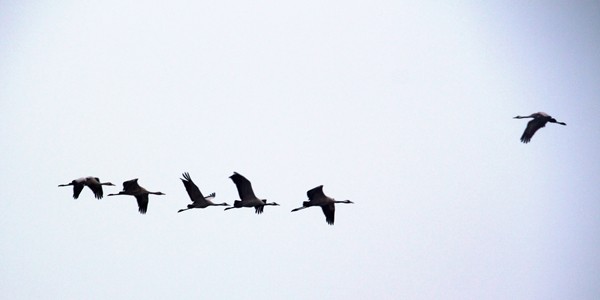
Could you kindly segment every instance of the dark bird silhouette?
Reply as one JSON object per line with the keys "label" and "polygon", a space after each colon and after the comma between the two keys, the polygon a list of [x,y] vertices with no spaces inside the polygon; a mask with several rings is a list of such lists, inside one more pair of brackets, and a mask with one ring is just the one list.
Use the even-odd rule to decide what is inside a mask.
{"label": "dark bird silhouette", "polygon": [[257,214],[261,214],[263,211],[265,206],[269,205],[274,206],[279,206],[276,202],[268,203],[266,199],[258,199],[255,195],[252,188],[250,181],[243,176],[236,172],[230,177],[236,186],[239,196],[241,200],[234,200],[234,206],[232,207],[225,208],[225,210],[234,208],[249,207],[254,207]]}
{"label": "dark bird silhouette", "polygon": [[541,128],[545,127],[546,123],[550,122],[555,123],[562,125],[567,125],[563,122],[559,122],[555,119],[549,115],[543,112],[537,112],[539,113],[534,113],[528,116],[518,116],[514,117],[515,119],[532,118],[534,120],[529,121],[525,130],[520,138],[521,142],[525,143],[529,143],[534,134]]}
{"label": "dark bird silhouette", "polygon": [[161,192],[151,192],[140,186],[137,182],[138,178],[131,180],[123,182],[123,190],[117,194],[110,194],[106,196],[126,195],[135,196],[138,204],[140,214],[146,214],[149,201],[149,194],[160,195],[166,195]]}
{"label": "dark bird silhouette", "polygon": [[326,218],[326,222],[330,225],[334,225],[335,209],[335,203],[345,203],[352,204],[353,202],[349,200],[338,201],[325,195],[323,191],[323,184],[307,191],[307,195],[310,201],[304,201],[303,206],[292,210],[292,212],[304,209],[313,206],[320,206]]}
{"label": "dark bird silhouette", "polygon": [[205,197],[201,192],[197,186],[192,180],[188,172],[183,173],[183,178],[181,179],[192,202],[192,204],[188,204],[186,209],[180,209],[177,213],[194,208],[205,208],[209,206],[230,206],[226,203],[220,203],[216,204],[211,201],[215,197],[215,193],[212,193]]}
{"label": "dark bird silhouette", "polygon": [[85,185],[87,186],[93,191],[94,195],[97,199],[103,199],[103,192],[102,185],[111,186],[115,185],[109,182],[101,183],[99,178],[90,176],[88,177],[84,177],[76,179],[67,184],[61,184],[57,186],[61,187],[68,186],[73,186],[73,198],[77,200]]}

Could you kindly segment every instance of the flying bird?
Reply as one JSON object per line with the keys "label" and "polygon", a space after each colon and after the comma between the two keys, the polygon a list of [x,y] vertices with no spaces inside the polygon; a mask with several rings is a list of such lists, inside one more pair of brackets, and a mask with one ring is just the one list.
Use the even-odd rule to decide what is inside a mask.
{"label": "flying bird", "polygon": [[335,209],[335,203],[344,203],[353,204],[353,202],[349,200],[338,201],[325,195],[323,191],[323,184],[307,191],[307,195],[310,201],[304,201],[303,206],[292,210],[292,212],[304,209],[313,206],[320,206],[326,218],[326,222],[330,225],[334,225]]}
{"label": "flying bird", "polygon": [[529,143],[534,134],[541,128],[545,127],[546,123],[550,122],[559,124],[564,125],[567,124],[563,122],[559,122],[555,119],[549,115],[543,112],[537,112],[539,113],[534,113],[528,116],[517,116],[513,119],[534,118],[528,122],[527,126],[520,139],[524,143]]}
{"label": "flying bird", "polygon": [[255,195],[252,188],[250,181],[243,176],[236,172],[229,177],[234,183],[238,191],[239,196],[241,200],[234,200],[234,206],[225,208],[225,210],[234,208],[249,207],[254,207],[257,214],[261,214],[263,211],[265,206],[269,205],[274,206],[279,206],[276,202],[268,203],[266,199],[258,199]]}
{"label": "flying bird", "polygon": [[103,194],[102,185],[110,186],[114,186],[115,185],[109,182],[102,183],[99,178],[90,176],[84,177],[76,179],[66,184],[61,184],[57,186],[61,187],[68,186],[73,186],[73,198],[77,200],[85,185],[87,186],[93,191],[95,198],[99,199],[103,199]]}
{"label": "flying bird", "polygon": [[192,204],[188,204],[186,209],[180,209],[177,213],[194,208],[205,208],[209,206],[230,206],[226,203],[222,203],[216,204],[211,201],[215,197],[215,193],[212,193],[205,197],[201,192],[197,186],[192,180],[188,172],[183,173],[183,178],[181,179],[192,202]]}
{"label": "flying bird", "polygon": [[139,179],[135,179],[123,182],[123,190],[117,194],[110,194],[106,196],[127,195],[135,196],[138,204],[140,214],[146,214],[149,201],[149,194],[160,195],[166,195],[161,192],[152,192],[148,191],[144,188],[138,185],[137,180]]}

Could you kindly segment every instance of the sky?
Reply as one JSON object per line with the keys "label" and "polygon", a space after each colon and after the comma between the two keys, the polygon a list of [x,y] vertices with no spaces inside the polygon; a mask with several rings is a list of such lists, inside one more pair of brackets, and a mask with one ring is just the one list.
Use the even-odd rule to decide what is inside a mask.
{"label": "sky", "polygon": [[[600,145],[597,136],[600,125],[600,4],[590,1],[497,1],[492,3],[420,1],[147,1],[8,1],[0,1],[0,141],[3,153],[0,192],[0,292],[6,299],[165,299],[597,299],[600,294],[600,187]],[[217,192],[215,201],[232,203],[239,197],[229,177],[235,170],[251,180],[256,196],[280,203],[258,216],[249,208],[224,211],[222,206],[176,213],[190,202],[179,177],[187,171],[203,193]],[[167,195],[151,196],[147,215],[139,215],[133,196],[95,198],[88,188],[74,201],[71,189],[56,186],[84,176],[94,176],[117,185],[103,189],[105,194],[119,192],[123,181],[138,178],[141,186]],[[319,207],[290,213],[306,199],[306,191],[320,185],[331,198],[352,200],[355,204],[337,204],[335,226],[328,226]],[[550,124],[536,133],[529,145],[518,141],[528,121],[512,117],[545,111],[568,126]]]}

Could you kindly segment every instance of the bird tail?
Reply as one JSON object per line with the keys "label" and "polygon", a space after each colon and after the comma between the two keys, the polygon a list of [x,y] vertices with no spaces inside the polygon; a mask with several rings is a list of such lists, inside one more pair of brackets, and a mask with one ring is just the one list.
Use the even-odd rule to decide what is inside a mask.
{"label": "bird tail", "polygon": [[242,206],[242,201],[238,200],[235,200],[234,203],[233,207],[234,206],[236,208],[241,208]]}

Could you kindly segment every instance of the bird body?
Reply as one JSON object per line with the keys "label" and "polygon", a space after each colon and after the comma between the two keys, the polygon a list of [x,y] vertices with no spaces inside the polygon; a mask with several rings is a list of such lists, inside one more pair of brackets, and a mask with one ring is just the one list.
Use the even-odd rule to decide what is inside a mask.
{"label": "bird body", "polygon": [[102,183],[99,178],[91,176],[86,177],[82,177],[71,181],[70,183],[57,185],[60,187],[69,186],[73,186],[73,198],[77,200],[81,192],[85,186],[89,187],[93,192],[95,197],[98,199],[103,199],[103,194],[102,185],[110,186],[114,186],[115,185],[109,182]]}
{"label": "bird body", "polygon": [[181,179],[184,185],[189,196],[193,203],[192,204],[188,204],[186,209],[180,209],[177,213],[194,208],[205,208],[209,206],[230,206],[226,203],[220,203],[216,204],[211,201],[215,197],[215,193],[212,193],[205,197],[197,186],[192,180],[188,172],[182,174],[184,178]]}
{"label": "bird body", "polygon": [[160,195],[166,195],[161,192],[151,192],[140,186],[137,182],[138,178],[131,180],[123,182],[123,190],[117,194],[110,194],[107,196],[126,195],[130,195],[135,197],[137,201],[140,214],[146,214],[149,201],[149,194]]}
{"label": "bird body", "polygon": [[353,202],[349,200],[338,201],[325,195],[323,191],[323,184],[307,191],[307,195],[310,201],[304,201],[303,206],[292,210],[292,212],[304,209],[309,207],[316,206],[320,206],[326,218],[326,222],[330,225],[334,225],[335,209],[335,203],[343,203],[352,204]]}
{"label": "bird body", "polygon": [[514,117],[515,119],[532,118],[532,120],[528,122],[527,126],[520,139],[524,143],[529,143],[531,139],[538,129],[545,127],[548,122],[552,123],[556,123],[562,125],[567,125],[563,122],[559,122],[555,119],[549,115],[543,112],[537,112],[539,113],[534,113],[528,116],[518,116]]}
{"label": "bird body", "polygon": [[276,202],[268,203],[266,199],[260,199],[256,197],[253,191],[250,181],[243,176],[236,172],[230,177],[236,186],[240,200],[235,200],[232,207],[225,208],[225,210],[234,208],[249,207],[254,207],[257,214],[261,214],[264,210],[264,206],[270,205],[271,206],[279,206]]}

